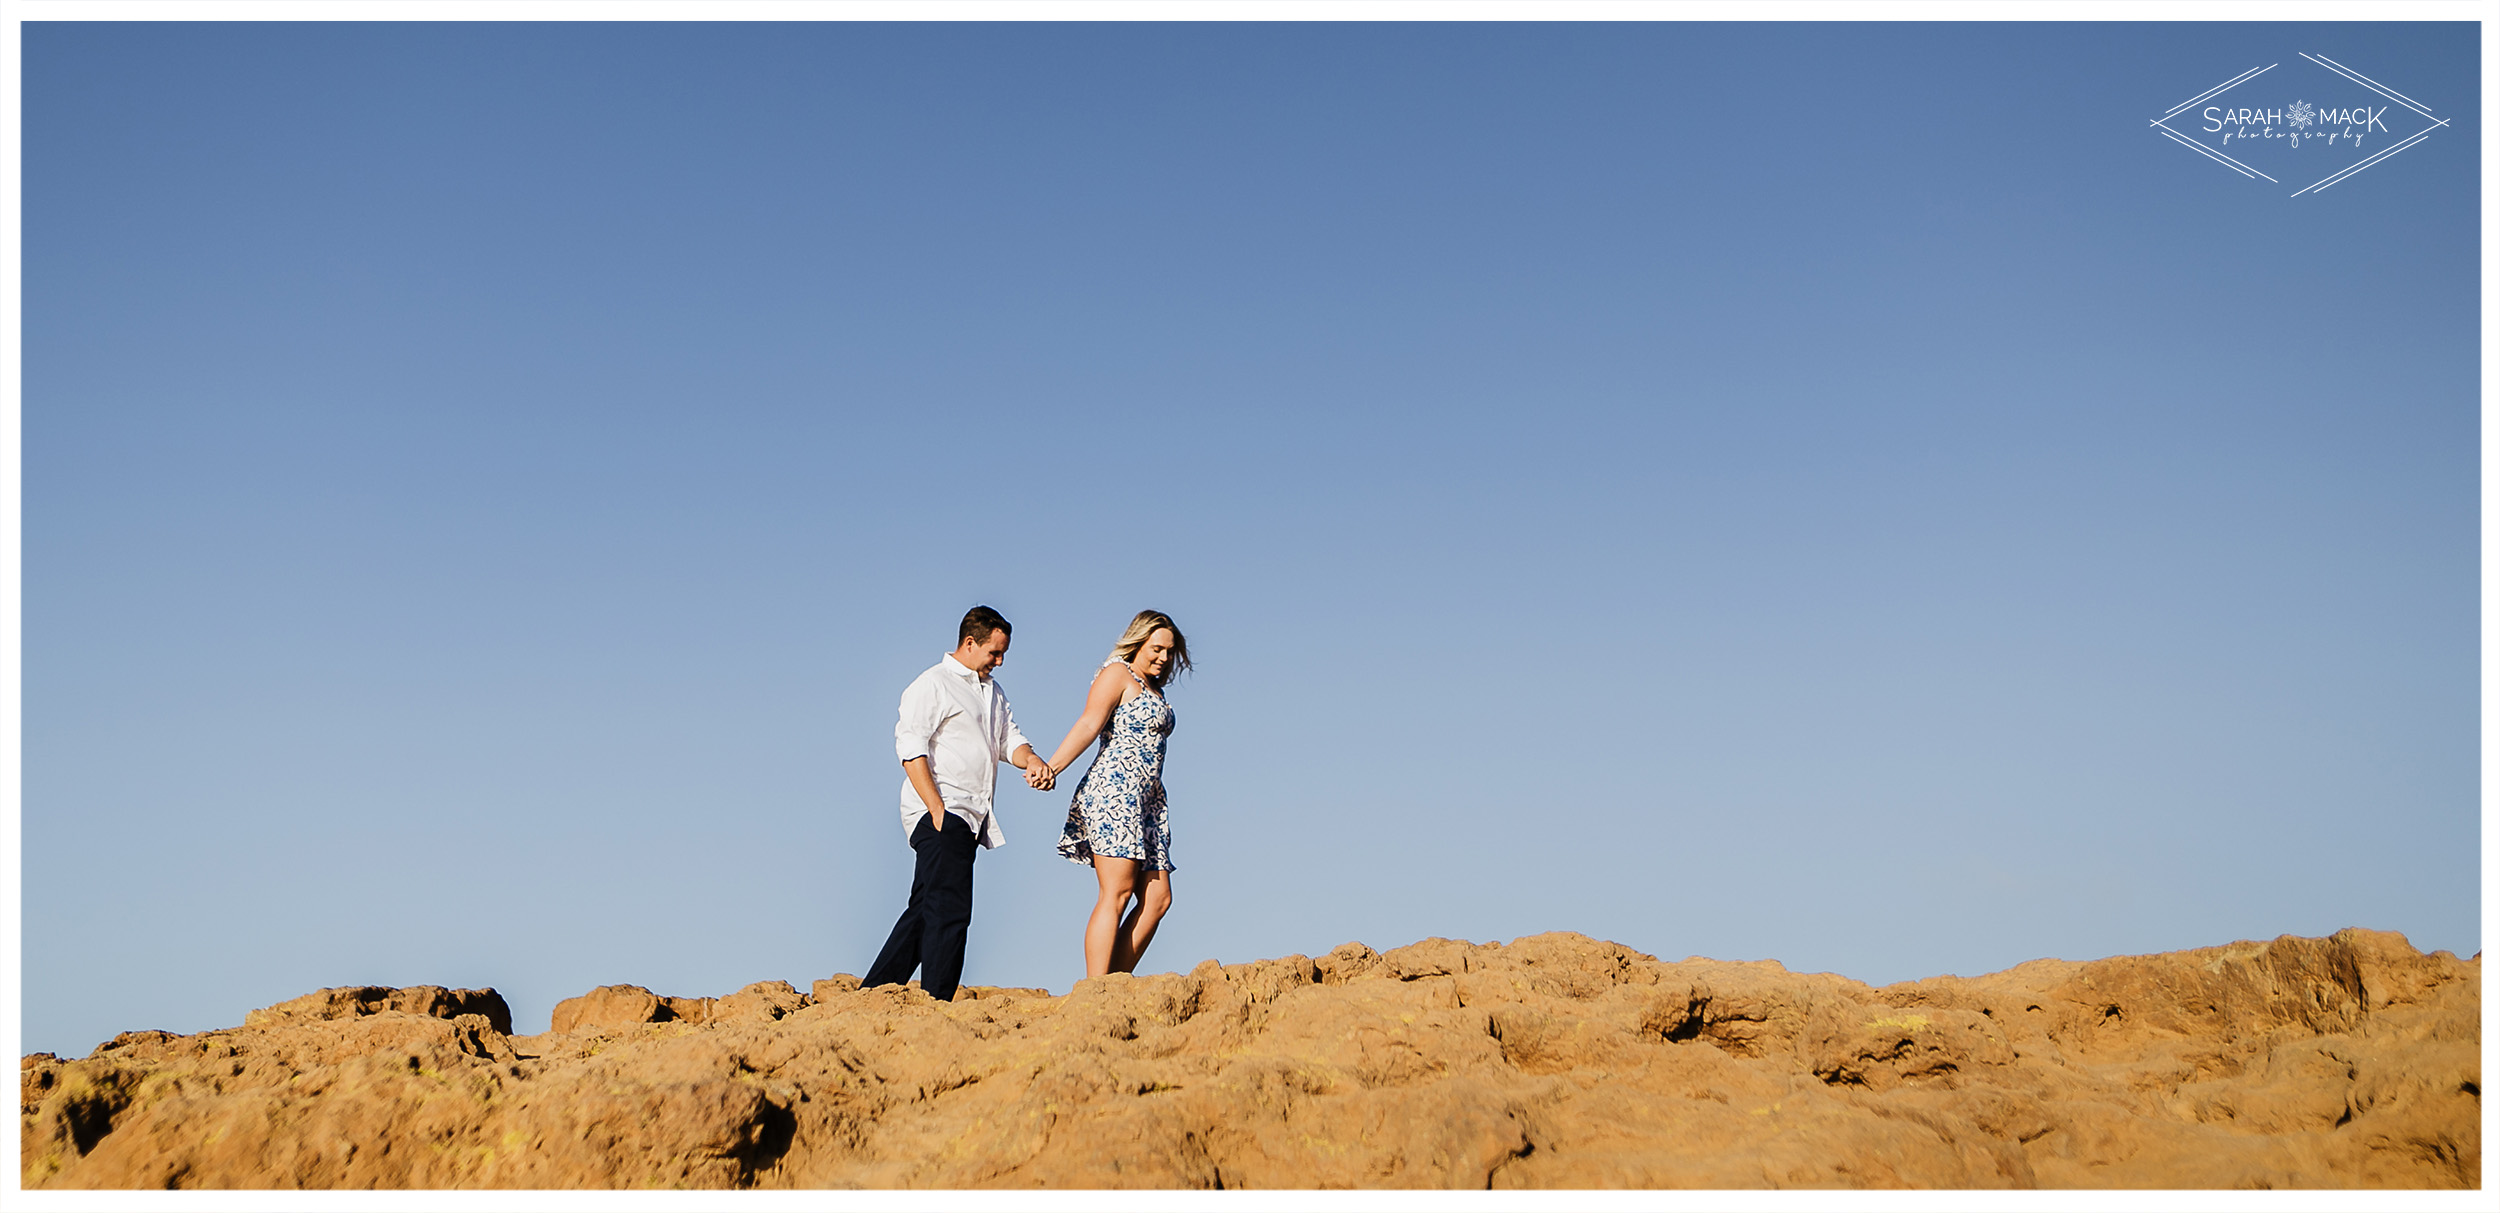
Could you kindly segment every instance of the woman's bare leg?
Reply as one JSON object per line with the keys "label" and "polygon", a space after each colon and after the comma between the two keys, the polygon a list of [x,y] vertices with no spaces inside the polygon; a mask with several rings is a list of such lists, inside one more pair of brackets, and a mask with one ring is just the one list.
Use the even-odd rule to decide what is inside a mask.
{"label": "woman's bare leg", "polygon": [[1115,968],[1117,943],[1122,931],[1121,915],[1137,891],[1138,861],[1097,855],[1091,861],[1098,878],[1098,898],[1089,918],[1084,943],[1088,977],[1101,976],[1113,971],[1129,971]]}
{"label": "woman's bare leg", "polygon": [[1155,934],[1160,921],[1172,903],[1170,871],[1145,872],[1137,892],[1137,904],[1119,926],[1111,962],[1113,971],[1132,973]]}

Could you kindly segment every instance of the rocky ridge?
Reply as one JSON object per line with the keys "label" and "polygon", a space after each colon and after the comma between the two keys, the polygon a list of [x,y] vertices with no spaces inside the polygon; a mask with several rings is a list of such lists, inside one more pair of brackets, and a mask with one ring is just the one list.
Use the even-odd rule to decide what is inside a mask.
{"label": "rocky ridge", "polygon": [[681,998],[610,985],[558,1005],[549,1033],[518,1037],[493,990],[339,987],[249,1013],[242,1027],[190,1035],[126,1032],[77,1061],[37,1053],[21,1061],[22,1182],[29,1188],[884,1187],[2479,1187],[2479,959],[2419,953],[2401,935],[2357,930],[2084,963],[2039,960],[1998,974],[1871,987],[1836,975],[1791,973],[1774,962],[1661,961],[1617,945],[1564,933],[1479,945],[1436,938],[1381,954],[1352,943],[1327,954],[1083,981],[1071,993],[971,987],[944,1005],[913,988],[859,989],[855,978],[758,983],[721,998]]}

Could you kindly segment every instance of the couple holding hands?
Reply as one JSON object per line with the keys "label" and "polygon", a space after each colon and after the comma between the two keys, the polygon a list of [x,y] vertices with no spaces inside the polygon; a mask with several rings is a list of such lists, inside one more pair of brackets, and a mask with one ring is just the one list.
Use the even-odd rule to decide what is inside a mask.
{"label": "couple holding hands", "polygon": [[1078,781],[1057,850],[1064,858],[1094,867],[1099,893],[1085,931],[1087,976],[1133,971],[1171,902],[1171,862],[1161,767],[1174,716],[1162,693],[1171,676],[1191,667],[1185,639],[1168,615],[1150,610],[1136,614],[1095,676],[1082,713],[1050,759],[1042,758],[1016,726],[1003,691],[991,676],[1008,651],[1012,627],[996,610],[976,605],[959,625],[957,648],[912,681],[902,694],[895,746],[906,776],[901,797],[902,823],[917,857],[908,905],[863,981],[864,986],[903,984],[918,967],[923,990],[941,1001],[952,999],[960,980],[971,913],[973,861],[979,849],[1004,845],[992,806],[998,764],[1022,768],[1028,786],[1048,792],[1060,774],[1099,739],[1096,757]]}

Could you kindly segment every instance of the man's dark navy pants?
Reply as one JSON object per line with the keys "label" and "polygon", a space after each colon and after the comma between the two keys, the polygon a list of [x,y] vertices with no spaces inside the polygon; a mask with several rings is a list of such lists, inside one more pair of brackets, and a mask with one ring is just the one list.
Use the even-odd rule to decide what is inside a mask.
{"label": "man's dark navy pants", "polygon": [[951,813],[942,815],[942,829],[933,827],[924,813],[909,839],[917,857],[908,904],[862,983],[867,987],[907,983],[915,967],[920,970],[922,989],[940,1002],[951,1000],[961,979],[967,934],[972,915],[973,869],[980,838],[965,821]]}

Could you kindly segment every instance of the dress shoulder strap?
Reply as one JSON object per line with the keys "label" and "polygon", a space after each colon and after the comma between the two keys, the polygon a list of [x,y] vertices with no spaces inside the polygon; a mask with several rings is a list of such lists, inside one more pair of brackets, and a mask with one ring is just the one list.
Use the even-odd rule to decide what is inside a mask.
{"label": "dress shoulder strap", "polygon": [[1141,687],[1145,685],[1144,680],[1137,675],[1132,667],[1117,657],[1113,657],[1106,660],[1098,669],[1104,669],[1116,665],[1121,666],[1123,670],[1131,679]]}

